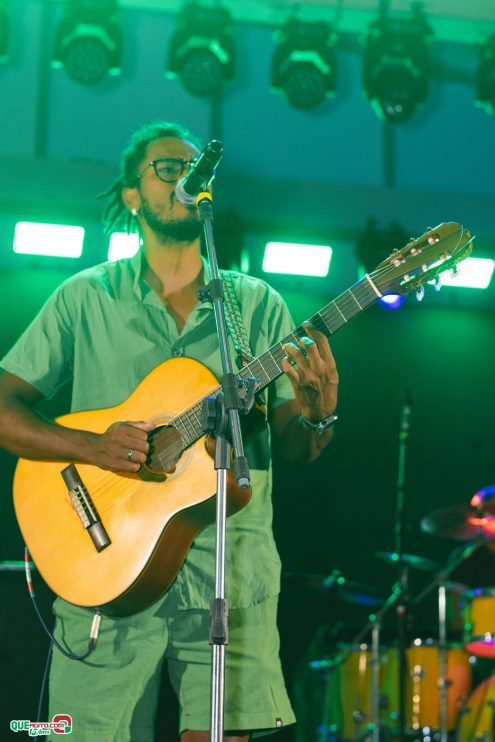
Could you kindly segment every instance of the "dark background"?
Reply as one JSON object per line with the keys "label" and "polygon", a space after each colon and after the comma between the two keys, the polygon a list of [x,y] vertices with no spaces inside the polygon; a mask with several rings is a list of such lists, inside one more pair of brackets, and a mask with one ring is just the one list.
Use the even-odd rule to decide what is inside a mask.
{"label": "dark background", "polygon": [[[236,79],[215,103],[191,97],[177,82],[163,78],[164,51],[173,26],[173,12],[160,12],[153,3],[126,3],[122,14],[125,44],[122,74],[93,89],[82,88],[49,66],[50,46],[62,4],[37,0],[18,0],[12,26],[12,56],[0,69],[0,356],[10,347],[56,285],[69,274],[106,258],[106,243],[100,228],[101,205],[93,198],[115,178],[120,151],[136,125],[161,116],[181,120],[206,139],[219,137],[226,151],[215,185],[216,207],[221,217],[233,209],[242,227],[242,242],[256,274],[264,242],[276,238],[331,244],[334,250],[330,274],[327,279],[269,278],[286,299],[297,323],[303,320],[358,280],[355,246],[370,216],[384,226],[398,220],[407,235],[418,235],[429,226],[447,220],[462,221],[476,234],[475,255],[494,257],[495,120],[473,102],[478,47],[494,20],[482,2],[474,3],[460,15],[457,2],[443,16],[439,3],[428,4],[439,33],[429,101],[410,123],[393,128],[379,120],[361,93],[358,30],[376,13],[377,3],[361,3],[345,33],[349,42],[339,47],[339,93],[314,112],[293,111],[282,97],[269,91],[268,74],[273,28],[285,6],[265,3],[275,13],[269,23],[260,3],[260,19],[240,20],[234,29],[240,52]],[[275,532],[285,570],[279,617],[284,669],[290,690],[303,657],[329,654],[331,642],[349,642],[366,621],[370,606],[347,602],[339,591],[325,592],[293,573],[328,574],[335,569],[364,586],[363,593],[388,594],[397,577],[396,569],[376,559],[375,551],[393,551],[400,416],[407,395],[412,399],[411,429],[407,453],[405,551],[444,563],[456,543],[423,534],[419,520],[433,510],[468,501],[477,490],[494,482],[495,297],[493,284],[487,291],[445,288],[438,294],[431,290],[420,305],[411,295],[397,312],[376,305],[333,337],[332,345],[342,377],[335,440],[314,466],[298,468],[286,463],[275,450]],[[0,729],[7,730],[10,719],[34,719],[47,646],[20,572],[0,572]],[[87,235],[83,257],[78,261],[32,258],[11,253],[14,223],[22,218],[85,224]],[[0,560],[22,560],[23,546],[13,511],[10,491],[15,458],[0,450]],[[433,595],[411,617],[410,635],[435,636],[438,630]],[[164,695],[158,722],[160,739],[173,739],[175,707],[169,692]],[[50,621],[51,594],[35,574],[35,587],[43,614]],[[432,580],[431,574],[413,570],[410,575],[410,592],[416,594]],[[45,406],[46,414],[57,415],[67,407],[67,391]],[[395,615],[391,611],[383,628],[386,643],[396,640]],[[479,585],[495,585],[495,575],[484,573]],[[292,741],[293,730],[279,736]],[[321,630],[329,623],[334,637]],[[316,2],[301,5],[314,11]]]}

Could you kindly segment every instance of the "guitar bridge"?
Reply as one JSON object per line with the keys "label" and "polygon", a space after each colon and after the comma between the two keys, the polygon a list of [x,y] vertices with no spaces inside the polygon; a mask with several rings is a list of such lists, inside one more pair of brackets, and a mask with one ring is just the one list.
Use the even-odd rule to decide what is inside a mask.
{"label": "guitar bridge", "polygon": [[90,536],[97,551],[100,552],[112,543],[104,527],[90,495],[81,479],[79,474],[74,464],[69,464],[61,473],[68,490],[71,502],[84,527]]}

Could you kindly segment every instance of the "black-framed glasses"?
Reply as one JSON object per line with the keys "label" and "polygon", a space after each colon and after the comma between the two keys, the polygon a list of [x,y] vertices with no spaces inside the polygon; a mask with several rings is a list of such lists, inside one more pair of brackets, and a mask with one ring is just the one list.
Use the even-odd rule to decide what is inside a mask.
{"label": "black-framed glasses", "polygon": [[156,176],[161,180],[168,183],[175,182],[181,178],[186,171],[195,161],[195,159],[185,160],[178,158],[162,158],[149,162],[141,172],[136,176],[136,180],[140,179],[149,167],[153,167]]}

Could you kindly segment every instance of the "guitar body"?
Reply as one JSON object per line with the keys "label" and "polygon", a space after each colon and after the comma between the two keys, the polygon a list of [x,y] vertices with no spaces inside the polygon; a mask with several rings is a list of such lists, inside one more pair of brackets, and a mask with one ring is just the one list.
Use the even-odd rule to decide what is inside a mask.
{"label": "guitar body", "polygon": [[[41,574],[52,590],[67,601],[83,607],[98,607],[105,613],[117,615],[133,614],[156,601],[172,583],[196,534],[215,519],[216,472],[203,435],[183,452],[174,472],[166,475],[165,481],[144,481],[138,475],[116,474],[88,464],[76,463],[75,467],[96,509],[111,543],[99,552],[74,507],[66,484],[61,474],[70,462],[19,460],[14,479],[14,504],[20,528],[31,555]],[[210,392],[219,384],[214,375],[200,363],[188,357],[167,360],[155,368],[123,403],[112,408],[75,413],[61,417],[56,421],[63,426],[103,433],[113,422],[127,420],[152,420],[160,426]],[[231,479],[228,489],[228,513],[236,512],[249,501],[250,490],[240,490]]]}

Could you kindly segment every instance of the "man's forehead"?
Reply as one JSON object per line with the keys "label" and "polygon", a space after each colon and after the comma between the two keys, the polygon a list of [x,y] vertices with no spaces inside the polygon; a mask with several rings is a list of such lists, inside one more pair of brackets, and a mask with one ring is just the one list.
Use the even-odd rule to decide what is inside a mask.
{"label": "man's forehead", "polygon": [[178,157],[195,157],[200,153],[195,145],[187,140],[174,137],[162,137],[154,140],[147,145],[146,154],[152,159],[165,156]]}

